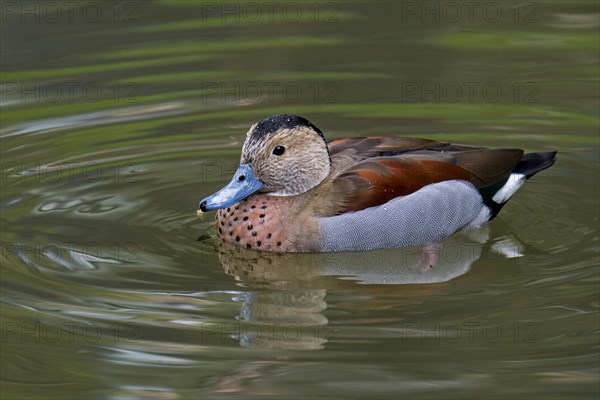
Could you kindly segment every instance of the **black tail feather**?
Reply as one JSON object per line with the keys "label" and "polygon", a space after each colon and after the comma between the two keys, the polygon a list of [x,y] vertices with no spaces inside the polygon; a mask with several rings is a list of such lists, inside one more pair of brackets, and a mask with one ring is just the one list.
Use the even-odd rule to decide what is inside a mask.
{"label": "black tail feather", "polygon": [[[512,172],[523,174],[528,179],[537,173],[552,166],[555,163],[557,151],[551,152],[525,153]],[[503,203],[497,203],[491,199],[489,199],[485,202],[490,210],[490,220],[496,217],[507,201]]]}
{"label": "black tail feather", "polygon": [[548,168],[554,164],[556,160],[557,151],[549,152],[530,153],[524,154],[520,161],[516,166],[513,171],[515,173],[520,173],[525,175],[528,179],[537,173],[543,170]]}

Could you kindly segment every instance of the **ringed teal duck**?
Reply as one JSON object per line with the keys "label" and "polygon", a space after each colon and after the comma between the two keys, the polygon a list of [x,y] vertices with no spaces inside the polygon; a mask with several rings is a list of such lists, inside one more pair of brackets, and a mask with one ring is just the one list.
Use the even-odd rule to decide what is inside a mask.
{"label": "ringed teal duck", "polygon": [[476,228],[495,217],[506,202],[534,174],[551,166],[555,161],[556,152],[526,153],[519,149],[492,149],[423,139],[396,137],[369,137],[340,139],[327,143],[321,131],[304,118],[289,114],[273,115],[253,125],[248,132],[242,151],[240,164],[231,181],[220,191],[200,201],[201,211],[216,210],[216,227],[218,235],[223,241],[251,249],[281,252],[317,252],[356,251],[409,246],[438,241],[456,232]]}

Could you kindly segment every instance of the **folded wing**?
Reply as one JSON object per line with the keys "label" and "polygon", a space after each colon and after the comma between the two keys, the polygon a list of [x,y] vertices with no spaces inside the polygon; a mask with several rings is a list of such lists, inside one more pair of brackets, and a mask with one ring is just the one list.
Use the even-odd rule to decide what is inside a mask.
{"label": "folded wing", "polygon": [[407,138],[369,137],[344,139],[331,142],[329,148],[333,164],[338,166],[340,172],[333,183],[337,190],[344,198],[337,213],[356,211],[383,204],[396,197],[411,194],[432,183],[450,180],[462,180],[470,182],[479,190],[484,200],[491,197],[507,180],[511,172],[521,160],[524,151],[517,149],[490,149],[421,139]]}

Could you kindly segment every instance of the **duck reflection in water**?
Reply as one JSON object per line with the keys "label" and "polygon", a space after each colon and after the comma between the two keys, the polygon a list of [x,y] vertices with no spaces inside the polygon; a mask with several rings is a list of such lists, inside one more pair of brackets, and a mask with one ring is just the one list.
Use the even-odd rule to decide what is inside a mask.
{"label": "duck reflection in water", "polygon": [[[447,286],[447,282],[465,274],[478,259],[486,252],[494,253],[497,260],[503,250],[496,244],[487,244],[488,229],[481,229],[475,232],[462,234],[448,240],[415,247],[364,252],[299,254],[259,252],[243,249],[223,243],[218,244],[219,259],[226,273],[234,278],[239,285],[250,290],[236,296],[235,300],[241,302],[240,327],[235,334],[243,347],[269,347],[295,349],[320,349],[329,341],[335,340],[340,334],[339,326],[328,317],[327,296],[329,292],[350,287],[360,301],[360,307],[373,310],[390,306],[390,300],[397,306],[414,303],[416,297],[431,295]],[[355,298],[336,302],[335,308],[354,307]],[[386,301],[370,300],[364,296],[376,298],[386,297]],[[516,252],[505,252],[511,258]],[[398,320],[402,321],[402,315],[398,315]]]}

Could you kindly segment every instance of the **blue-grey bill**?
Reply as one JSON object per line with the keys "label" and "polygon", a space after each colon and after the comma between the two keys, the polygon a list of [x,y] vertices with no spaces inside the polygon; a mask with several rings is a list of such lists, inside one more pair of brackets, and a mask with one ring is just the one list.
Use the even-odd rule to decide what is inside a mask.
{"label": "blue-grey bill", "polygon": [[261,188],[263,184],[256,178],[250,164],[240,164],[232,179],[224,188],[200,201],[199,206],[202,211],[206,211],[220,209],[228,207],[242,200],[255,192]]}

